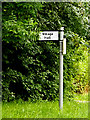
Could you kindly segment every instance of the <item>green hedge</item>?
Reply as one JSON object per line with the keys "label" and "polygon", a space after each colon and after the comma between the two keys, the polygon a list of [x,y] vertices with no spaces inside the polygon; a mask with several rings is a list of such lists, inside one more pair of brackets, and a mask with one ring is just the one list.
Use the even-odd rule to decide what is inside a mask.
{"label": "green hedge", "polygon": [[[70,99],[68,98],[72,98],[74,92],[76,92],[83,93],[86,85],[88,84],[87,75],[87,64],[88,48],[82,44],[80,43],[83,42],[87,44],[87,21],[85,20],[87,19],[82,19],[82,15],[80,11],[82,7],[86,9],[86,13],[82,13],[84,18],[87,16],[87,4],[83,3],[79,9],[78,13],[80,16],[77,15],[77,9],[80,4],[80,3],[75,4],[69,3],[33,3],[3,3],[3,12],[2,10],[3,16],[3,27],[2,25],[3,31],[2,35],[3,41],[3,47],[2,45],[3,53],[3,66],[2,79],[3,77],[2,84],[2,95],[3,101],[10,101],[16,99],[23,98],[21,99],[26,100],[31,99],[31,101],[42,100],[54,100],[59,98],[59,46],[59,42],[53,41],[45,41],[41,42],[37,39],[39,39],[39,32],[42,30],[59,30],[61,26],[65,25],[65,33],[67,41],[67,53],[64,57],[64,97]],[[70,10],[70,15],[64,14],[65,13],[69,13]],[[69,23],[66,22],[69,20]],[[75,22],[73,25],[73,21]],[[84,32],[85,34],[86,36],[84,36]],[[78,25],[78,30],[77,28]]]}

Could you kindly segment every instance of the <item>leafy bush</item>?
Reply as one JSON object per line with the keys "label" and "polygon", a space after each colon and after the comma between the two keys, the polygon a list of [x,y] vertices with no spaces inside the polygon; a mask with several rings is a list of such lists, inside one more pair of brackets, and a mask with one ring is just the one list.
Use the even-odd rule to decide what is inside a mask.
{"label": "leafy bush", "polygon": [[[82,37],[81,39],[77,34],[72,33],[71,37],[67,35],[67,44],[68,48],[67,49],[67,53],[64,59],[65,63],[64,64],[64,83],[65,91],[64,89],[65,95],[65,96],[69,96],[68,97],[72,96],[72,95],[75,91],[77,94],[77,92],[81,93],[85,92],[85,88],[88,84],[88,49],[84,44],[83,46],[81,42],[85,42]],[[87,41],[86,44],[88,45]],[[68,40],[69,38],[69,42]],[[73,50],[72,48],[73,46]],[[70,33],[69,34],[70,36]]]}
{"label": "leafy bush", "polygon": [[[87,48],[83,45],[80,43],[82,42],[86,42],[88,37],[87,34],[87,28],[88,22],[87,24],[87,19],[82,19],[82,15],[80,12],[82,8],[84,12],[84,7],[86,13],[83,13],[83,18],[87,17],[88,13],[87,11],[88,7],[87,8],[88,5],[84,3],[80,4],[81,3],[48,3],[3,3],[3,27],[2,25],[3,31],[2,37],[3,39],[3,48],[2,46],[3,52],[3,80],[2,84],[3,90],[3,100],[9,101],[20,98],[24,100],[27,100],[31,99],[31,101],[42,100],[55,100],[59,95],[59,42],[53,41],[38,41],[39,37],[39,32],[42,30],[60,30],[60,27],[64,25],[65,27],[65,33],[67,40],[67,53],[64,57],[64,97],[71,98],[74,92],[83,92],[83,90],[87,84],[87,64],[86,60],[87,56]],[[84,35],[85,32],[86,38]],[[83,39],[84,36],[85,41]],[[82,64],[83,62],[83,66],[81,66]]]}

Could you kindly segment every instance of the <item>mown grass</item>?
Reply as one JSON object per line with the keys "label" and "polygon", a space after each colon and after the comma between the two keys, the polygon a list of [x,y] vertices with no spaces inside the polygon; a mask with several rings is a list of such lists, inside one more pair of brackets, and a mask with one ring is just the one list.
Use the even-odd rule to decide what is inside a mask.
{"label": "mown grass", "polygon": [[73,100],[72,101],[64,100],[63,109],[64,110],[59,110],[59,102],[57,101],[52,102],[46,101],[38,102],[34,103],[28,102],[30,101],[26,102],[22,102],[22,101],[17,102],[3,103],[2,106],[2,117],[5,118],[88,118],[88,103],[79,103]]}

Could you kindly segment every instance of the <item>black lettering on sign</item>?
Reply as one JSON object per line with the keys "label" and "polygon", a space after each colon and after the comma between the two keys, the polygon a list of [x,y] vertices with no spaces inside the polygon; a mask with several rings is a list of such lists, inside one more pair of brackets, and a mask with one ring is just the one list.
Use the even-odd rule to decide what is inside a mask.
{"label": "black lettering on sign", "polygon": [[42,35],[47,35],[47,33],[42,33]]}
{"label": "black lettering on sign", "polygon": [[44,37],[44,39],[47,39],[47,37]]}
{"label": "black lettering on sign", "polygon": [[48,33],[49,36],[50,34],[50,36],[54,34],[52,33]]}
{"label": "black lettering on sign", "polygon": [[41,34],[44,35],[44,33]]}
{"label": "black lettering on sign", "polygon": [[47,33],[44,34],[47,35]]}
{"label": "black lettering on sign", "polygon": [[47,37],[44,37],[44,39],[51,39],[51,36]]}
{"label": "black lettering on sign", "polygon": [[50,35],[50,36],[54,34],[52,33],[42,33],[42,35]]}
{"label": "black lettering on sign", "polygon": [[47,39],[51,39],[50,35],[48,38],[47,36]]}

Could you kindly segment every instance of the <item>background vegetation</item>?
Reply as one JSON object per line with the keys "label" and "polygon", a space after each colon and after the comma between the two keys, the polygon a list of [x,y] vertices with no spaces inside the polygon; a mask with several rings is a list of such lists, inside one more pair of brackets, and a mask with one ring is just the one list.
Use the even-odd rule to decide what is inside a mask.
{"label": "background vegetation", "polygon": [[58,2],[60,3],[54,2],[49,3],[47,2],[41,3],[37,3],[33,2],[29,3],[15,2],[16,3],[3,2],[2,5],[3,10],[2,11],[3,27],[2,34],[3,64],[3,71],[2,78],[3,76],[2,85],[2,95],[3,101],[10,101],[21,98],[21,99],[34,101],[39,100],[54,100],[58,98],[59,92],[59,42],[53,41],[42,41],[44,42],[39,41],[39,32],[45,30],[60,30],[60,27],[63,26],[65,27],[65,34],[67,41],[67,53],[64,57],[64,97],[69,99],[73,97],[73,93],[82,93],[88,90],[88,78],[87,74],[88,68],[88,44],[87,46],[89,40],[88,29],[88,21],[89,7],[88,3],[80,3],[82,2],[74,3],[64,3]]}

